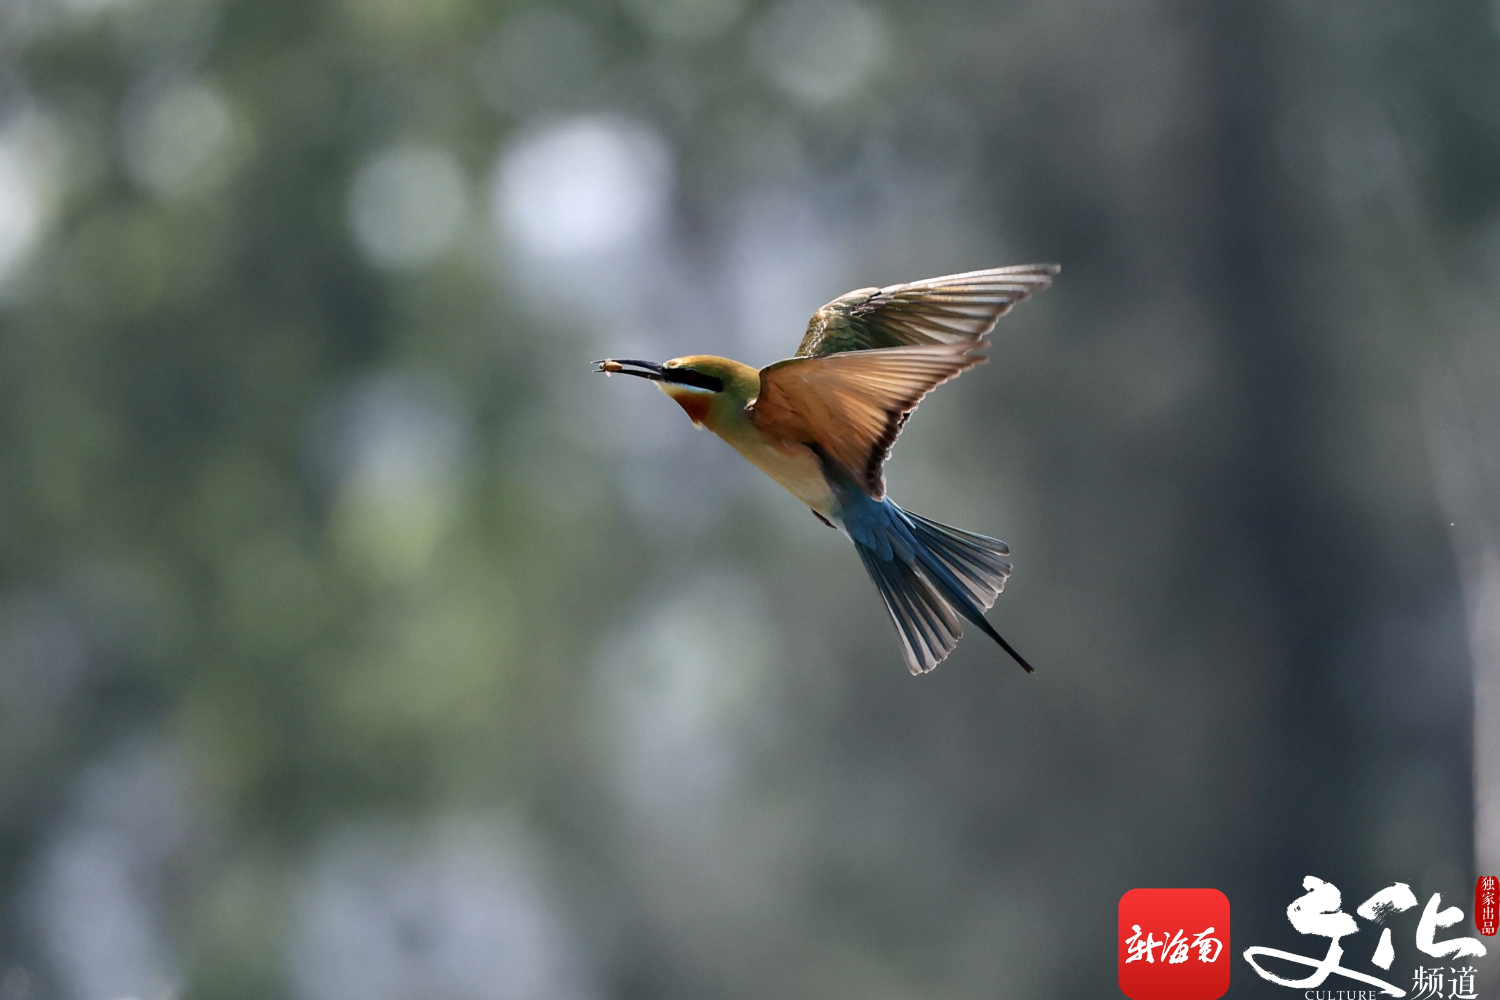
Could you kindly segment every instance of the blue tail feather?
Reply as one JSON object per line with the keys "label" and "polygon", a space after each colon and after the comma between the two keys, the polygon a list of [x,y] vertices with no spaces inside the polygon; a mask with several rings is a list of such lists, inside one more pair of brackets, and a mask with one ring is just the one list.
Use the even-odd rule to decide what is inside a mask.
{"label": "blue tail feather", "polygon": [[856,544],[860,557],[884,601],[897,629],[906,663],[914,674],[931,670],[951,652],[962,632],[961,624],[951,607],[909,563],[897,559],[881,560],[875,550]]}
{"label": "blue tail feather", "polygon": [[985,610],[991,608],[1012,571],[1008,547],[1004,542],[982,535],[943,525],[907,511],[901,510],[911,524],[915,535],[957,580],[971,599]]}
{"label": "blue tail feather", "polygon": [[949,655],[963,632],[960,618],[968,620],[990,636],[1029,673],[1033,669],[984,618],[1011,573],[1008,547],[1000,540],[950,527],[907,512],[888,499],[877,501],[857,490],[843,495],[843,523],[895,624],[907,665],[913,674],[928,672]]}

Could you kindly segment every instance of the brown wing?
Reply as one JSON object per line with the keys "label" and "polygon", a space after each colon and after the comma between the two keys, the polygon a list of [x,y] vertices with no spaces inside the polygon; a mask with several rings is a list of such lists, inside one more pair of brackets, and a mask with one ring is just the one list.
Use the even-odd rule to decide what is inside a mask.
{"label": "brown wing", "polygon": [[1029,264],[950,275],[879,288],[870,287],[850,292],[819,309],[812,318],[796,357],[813,357],[845,352],[923,344],[975,342],[993,329],[999,317],[1024,298],[1047,287],[1061,268],[1055,264]]}
{"label": "brown wing", "polygon": [[814,445],[876,500],[884,496],[883,464],[903,424],[920,400],[936,386],[987,360],[972,342],[870,350],[784,360],[761,370],[760,395],[750,408],[753,422],[767,436]]}

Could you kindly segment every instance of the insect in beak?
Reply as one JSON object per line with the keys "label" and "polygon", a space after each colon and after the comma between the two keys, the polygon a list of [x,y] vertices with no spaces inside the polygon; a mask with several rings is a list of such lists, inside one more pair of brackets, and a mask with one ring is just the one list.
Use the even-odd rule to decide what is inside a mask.
{"label": "insect in beak", "polygon": [[656,363],[637,360],[624,360],[605,359],[594,362],[598,367],[594,370],[610,375],[616,373],[622,373],[659,381],[663,380],[662,366]]}

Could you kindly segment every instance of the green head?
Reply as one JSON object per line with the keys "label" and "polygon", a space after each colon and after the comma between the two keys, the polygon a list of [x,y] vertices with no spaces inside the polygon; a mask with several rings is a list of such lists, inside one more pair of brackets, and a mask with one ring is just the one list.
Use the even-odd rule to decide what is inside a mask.
{"label": "green head", "polygon": [[634,360],[606,360],[598,362],[599,370],[607,374],[624,373],[656,381],[660,389],[678,403],[695,423],[717,431],[731,422],[744,419],[744,407],[759,394],[759,373],[757,369],[730,359],[705,355],[678,357],[661,364]]}

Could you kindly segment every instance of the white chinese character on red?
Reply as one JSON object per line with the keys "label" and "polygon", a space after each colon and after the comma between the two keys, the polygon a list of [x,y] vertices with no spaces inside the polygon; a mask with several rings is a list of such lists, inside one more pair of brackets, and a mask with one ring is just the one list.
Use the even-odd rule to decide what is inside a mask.
{"label": "white chinese character on red", "polygon": [[1170,964],[1181,964],[1187,961],[1189,956],[1189,944],[1183,933],[1182,929],[1178,929],[1171,941],[1164,944],[1162,954],[1163,962]]}
{"label": "white chinese character on red", "polygon": [[1207,936],[1214,933],[1215,928],[1211,926],[1195,935],[1192,945],[1199,949],[1198,958],[1200,962],[1211,964],[1216,961],[1223,947],[1222,943],[1219,939]]}
{"label": "white chinese character on red", "polygon": [[1152,950],[1162,946],[1164,942],[1157,942],[1149,932],[1144,940],[1138,940],[1141,936],[1141,926],[1135,923],[1132,927],[1134,933],[1126,940],[1129,956],[1126,960],[1126,964],[1143,959],[1149,964],[1156,962]]}

